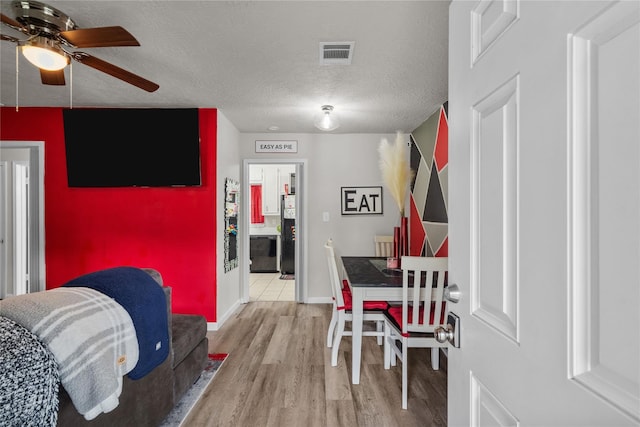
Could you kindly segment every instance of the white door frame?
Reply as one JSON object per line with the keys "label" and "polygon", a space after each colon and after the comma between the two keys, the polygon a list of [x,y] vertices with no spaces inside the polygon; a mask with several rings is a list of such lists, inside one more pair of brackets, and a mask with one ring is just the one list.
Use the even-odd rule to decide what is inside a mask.
{"label": "white door frame", "polygon": [[[29,193],[28,197],[29,211],[33,213],[30,217],[29,228],[29,237],[28,241],[29,249],[29,292],[36,292],[46,290],[45,249],[44,206],[44,141],[0,141],[0,150],[14,148],[29,148]],[[6,198],[9,195],[5,193],[2,202],[7,203]]]}
{"label": "white door frame", "polygon": [[295,275],[295,302],[307,302],[307,243],[306,239],[307,233],[307,190],[306,175],[307,159],[268,158],[244,159],[242,167],[242,192],[241,196],[242,204],[239,214],[241,223],[240,256],[241,303],[249,303],[249,296],[250,238],[249,234],[250,224],[250,214],[248,210],[250,203],[250,185],[249,170],[250,165],[279,164],[296,165],[296,214]]}

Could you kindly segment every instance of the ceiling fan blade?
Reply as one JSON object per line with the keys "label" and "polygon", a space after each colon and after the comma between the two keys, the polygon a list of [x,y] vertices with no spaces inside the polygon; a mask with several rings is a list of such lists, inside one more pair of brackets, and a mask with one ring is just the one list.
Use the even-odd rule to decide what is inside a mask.
{"label": "ceiling fan blade", "polygon": [[75,60],[83,64],[103,72],[137,87],[149,92],[153,92],[159,88],[159,85],[134,74],[121,68],[83,52],[74,52],[70,54],[73,58]]}
{"label": "ceiling fan blade", "polygon": [[0,34],[0,40],[4,40],[13,42],[17,43],[20,40],[14,37],[3,34]]}
{"label": "ceiling fan blade", "polygon": [[27,32],[26,28],[18,22],[9,17],[5,15],[0,13],[0,21],[6,25],[16,30],[23,32]]}
{"label": "ceiling fan blade", "polygon": [[48,85],[53,85],[64,86],[65,82],[64,69],[56,71],[51,71],[40,69],[41,80],[43,84]]}
{"label": "ceiling fan blade", "polygon": [[76,48],[102,47],[125,46],[140,46],[139,42],[126,30],[122,27],[118,26],[113,26],[109,27],[103,27],[82,29],[78,29],[60,32],[60,36]]}

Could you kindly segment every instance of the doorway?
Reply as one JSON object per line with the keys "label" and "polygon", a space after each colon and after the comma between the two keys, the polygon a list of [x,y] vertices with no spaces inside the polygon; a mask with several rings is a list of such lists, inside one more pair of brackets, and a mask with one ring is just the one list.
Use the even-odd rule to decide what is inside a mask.
{"label": "doorway", "polygon": [[304,259],[304,222],[305,201],[303,191],[305,160],[284,160],[246,159],[243,166],[243,205],[247,207],[241,210],[242,229],[247,230],[241,240],[241,271],[242,285],[241,294],[243,302],[258,301],[304,301],[305,266]]}
{"label": "doorway", "polygon": [[44,142],[5,142],[0,140],[0,299],[10,296],[45,290],[44,249]]}

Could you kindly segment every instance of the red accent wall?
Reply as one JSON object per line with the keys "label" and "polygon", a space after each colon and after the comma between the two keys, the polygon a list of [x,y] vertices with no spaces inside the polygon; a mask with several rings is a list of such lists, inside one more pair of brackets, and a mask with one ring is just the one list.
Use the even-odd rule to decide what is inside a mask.
{"label": "red accent wall", "polygon": [[[45,141],[45,243],[46,289],[56,288],[74,277],[101,269],[119,266],[154,267],[161,272],[165,285],[172,287],[172,307],[174,312],[202,314],[211,322],[216,321],[216,157],[217,109],[199,109],[202,186],[185,188],[71,188],[67,187],[63,121],[61,108],[44,108],[22,107],[17,113],[14,108],[5,107],[0,109],[0,141]],[[176,151],[181,142],[176,141]]]}

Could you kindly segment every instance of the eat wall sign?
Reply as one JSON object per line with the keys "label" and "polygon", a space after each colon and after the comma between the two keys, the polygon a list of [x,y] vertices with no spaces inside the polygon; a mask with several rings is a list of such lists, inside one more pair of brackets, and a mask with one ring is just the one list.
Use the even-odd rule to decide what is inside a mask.
{"label": "eat wall sign", "polygon": [[382,191],[382,186],[376,187],[341,187],[341,211],[342,215],[356,215],[383,214]]}

